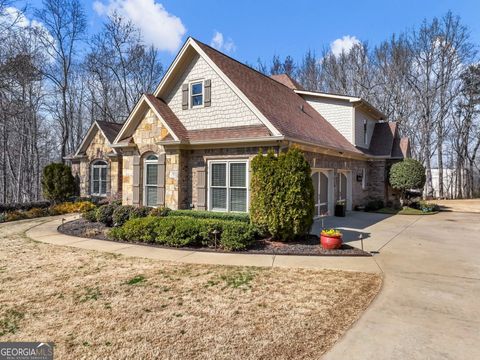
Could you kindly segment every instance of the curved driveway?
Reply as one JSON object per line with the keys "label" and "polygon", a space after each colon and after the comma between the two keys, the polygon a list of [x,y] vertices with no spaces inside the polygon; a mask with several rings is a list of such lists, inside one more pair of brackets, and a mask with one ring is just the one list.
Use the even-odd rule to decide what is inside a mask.
{"label": "curved driveway", "polygon": [[[383,289],[372,304],[360,319],[332,349],[324,358],[329,359],[456,359],[480,359],[480,215],[471,213],[444,212],[433,216],[410,217],[413,221],[382,247],[375,259],[384,272],[384,282]],[[367,228],[374,238],[377,229],[385,226],[381,222]],[[392,220],[400,217],[395,215]]]}

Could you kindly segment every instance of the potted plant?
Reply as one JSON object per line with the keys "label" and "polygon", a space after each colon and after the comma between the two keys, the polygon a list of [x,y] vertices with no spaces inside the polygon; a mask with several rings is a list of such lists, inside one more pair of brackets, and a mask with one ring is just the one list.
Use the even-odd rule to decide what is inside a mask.
{"label": "potted plant", "polygon": [[345,217],[346,213],[346,205],[345,200],[340,200],[339,202],[338,200],[335,206],[335,216],[340,217]]}
{"label": "potted plant", "polygon": [[342,244],[342,234],[339,230],[333,229],[325,229],[321,231],[320,238],[320,242],[323,248],[328,250],[340,248]]}

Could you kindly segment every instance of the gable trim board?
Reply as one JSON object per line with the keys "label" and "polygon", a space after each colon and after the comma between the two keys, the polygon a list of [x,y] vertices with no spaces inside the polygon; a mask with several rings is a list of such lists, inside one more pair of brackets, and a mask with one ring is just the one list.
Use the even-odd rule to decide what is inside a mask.
{"label": "gable trim board", "polygon": [[81,143],[78,147],[77,151],[76,151],[72,157],[77,158],[82,155],[81,154],[82,151],[85,151],[88,146],[93,139],[95,135],[94,130],[97,129],[102,135],[106,140],[109,146],[111,147],[115,154],[117,154],[116,150],[112,147],[112,144],[97,121],[95,121],[90,127]]}
{"label": "gable trim board", "polygon": [[[114,142],[113,147],[122,147],[128,145],[121,141],[131,137],[138,125],[142,118],[142,116],[148,109],[152,110],[159,120],[165,127],[176,142],[180,142],[181,140],[177,134],[173,130],[171,125],[165,119],[166,116],[162,115],[154,102],[155,101],[150,94],[143,94],[125,122],[122,128],[118,134]],[[145,109],[145,103],[149,107]],[[133,121],[136,120],[136,123]]]}

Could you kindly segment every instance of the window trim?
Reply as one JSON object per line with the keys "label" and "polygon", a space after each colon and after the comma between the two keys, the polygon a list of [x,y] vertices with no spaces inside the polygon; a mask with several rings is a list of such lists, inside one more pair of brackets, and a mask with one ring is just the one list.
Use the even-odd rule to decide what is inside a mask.
{"label": "window trim", "polygon": [[[249,159],[220,159],[216,160],[208,160],[207,188],[207,207],[208,211],[218,212],[249,213],[249,195],[250,191],[249,186]],[[246,164],[246,183],[245,187],[230,186],[230,163],[239,163]],[[230,189],[246,189],[246,211],[234,211],[230,210]],[[226,164],[226,186],[211,186],[212,165],[215,164]],[[212,208],[212,193],[211,188],[226,188],[226,209]]]}
{"label": "window trim", "polygon": [[[108,162],[104,160],[100,159],[97,159],[92,162],[90,166],[90,195],[101,197],[105,197],[107,196],[108,188],[107,190],[108,184]],[[102,184],[101,175],[101,171],[102,167],[106,169],[105,188],[105,193],[101,193],[101,182]],[[94,171],[95,167],[99,169],[99,179],[94,181]],[[95,193],[94,190],[94,182],[96,181],[100,182],[99,183],[99,192]]]}
{"label": "window trim", "polygon": [[[146,192],[147,187],[153,187],[158,190],[158,165],[159,157],[156,153],[153,153],[146,155],[143,161],[143,179],[142,183],[143,187],[143,205],[156,208],[158,204],[152,205],[148,205],[147,202],[147,190]],[[157,167],[157,183],[155,184],[147,184],[147,165],[156,165]],[[148,160],[148,157],[152,156],[153,155],[157,158],[154,160]],[[158,203],[158,199],[157,197],[157,201]],[[158,198],[158,193],[157,196]]]}
{"label": "window trim", "polygon": [[[188,91],[189,99],[189,106],[191,109],[196,108],[200,108],[204,107],[205,101],[205,82],[204,78],[199,80],[194,80],[189,82],[189,93]],[[197,85],[195,84],[201,84],[202,86],[202,90],[201,94],[198,94],[194,95],[197,96],[201,95],[202,97],[202,103],[199,105],[193,105],[193,85]]]}
{"label": "window trim", "polygon": [[363,136],[364,144],[367,145],[368,143],[368,123],[366,119],[364,119],[363,122]]}

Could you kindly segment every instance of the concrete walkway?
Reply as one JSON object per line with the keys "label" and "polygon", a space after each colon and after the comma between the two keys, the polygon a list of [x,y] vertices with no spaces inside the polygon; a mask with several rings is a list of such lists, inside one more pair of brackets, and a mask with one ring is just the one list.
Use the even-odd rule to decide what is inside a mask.
{"label": "concrete walkway", "polygon": [[[331,269],[353,271],[372,272],[377,273],[381,272],[373,257],[349,257],[327,256],[302,256],[222,253],[168,249],[155,247],[75,237],[62,234],[57,231],[58,226],[63,222],[61,218],[37,225],[26,231],[26,235],[34,240],[52,244],[125,255],[167,261],[188,263],[269,267],[302,268]],[[74,220],[76,216],[66,217],[66,221]]]}
{"label": "concrete walkway", "polygon": [[[381,292],[360,319],[334,347],[326,354],[325,359],[366,359],[370,360],[383,359],[480,359],[480,215],[451,212],[428,216],[396,216],[392,218],[407,218],[397,221],[407,221],[413,219],[412,223],[382,247],[375,259],[384,272],[384,284]],[[376,237],[376,224],[367,229]],[[386,222],[392,221],[390,217]]]}

